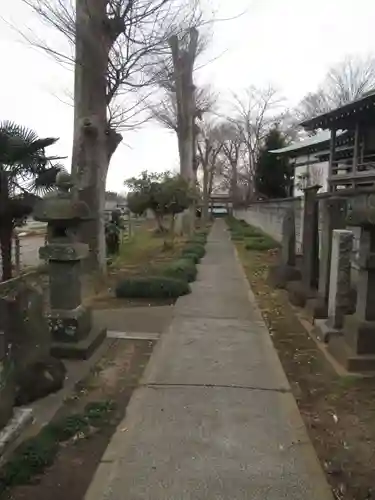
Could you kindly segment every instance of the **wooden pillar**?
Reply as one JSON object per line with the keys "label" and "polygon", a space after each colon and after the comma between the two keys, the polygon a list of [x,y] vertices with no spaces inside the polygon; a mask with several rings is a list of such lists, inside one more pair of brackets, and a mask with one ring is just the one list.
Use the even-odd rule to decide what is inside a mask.
{"label": "wooden pillar", "polygon": [[353,175],[356,175],[358,163],[359,149],[359,141],[360,127],[358,122],[356,123],[354,139],[353,158]]}
{"label": "wooden pillar", "polygon": [[331,178],[333,174],[333,168],[335,155],[336,145],[336,129],[331,129],[330,148],[329,165],[328,186],[328,191],[332,191]]}

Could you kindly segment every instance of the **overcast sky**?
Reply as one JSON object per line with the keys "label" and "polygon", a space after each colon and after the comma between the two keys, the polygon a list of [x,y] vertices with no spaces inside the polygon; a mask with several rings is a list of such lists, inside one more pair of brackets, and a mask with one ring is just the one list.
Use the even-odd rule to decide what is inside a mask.
{"label": "overcast sky", "polygon": [[[278,87],[291,106],[297,103],[307,92],[315,89],[330,66],[350,54],[368,55],[375,54],[375,0],[211,0],[218,12],[218,17],[227,18],[246,11],[244,15],[234,20],[215,24],[212,44],[207,58],[214,61],[202,68],[197,76],[200,82],[209,83],[215,87],[223,101],[227,101],[231,91],[240,91],[250,85],[265,85],[270,83]],[[53,136],[61,138],[53,151],[70,158],[72,136],[73,108],[61,101],[69,101],[67,93],[71,88],[73,75],[45,55],[29,47],[9,24],[15,25],[21,30],[25,25],[36,26],[26,6],[19,0],[1,0],[0,16],[7,21],[0,20],[0,48],[2,68],[2,76],[0,80],[0,120],[12,120],[36,130],[40,136]],[[119,148],[111,162],[107,185],[110,190],[121,191],[125,179],[146,169],[163,170],[176,168],[178,164],[177,141],[173,134],[160,128],[158,124],[149,124],[142,129],[124,136],[124,142]]]}

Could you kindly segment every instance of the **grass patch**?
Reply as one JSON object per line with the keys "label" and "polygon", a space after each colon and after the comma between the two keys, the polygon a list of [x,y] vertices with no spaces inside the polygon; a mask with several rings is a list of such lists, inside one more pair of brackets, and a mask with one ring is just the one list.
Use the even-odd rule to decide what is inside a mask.
{"label": "grass patch", "polygon": [[277,242],[275,242],[272,238],[265,236],[261,236],[263,237],[256,237],[245,240],[245,248],[246,250],[255,251],[265,251],[277,248],[279,246]]}
{"label": "grass patch", "polygon": [[90,434],[93,428],[97,429],[101,428],[108,423],[112,413],[115,409],[115,405],[110,401],[103,402],[94,402],[86,405],[83,414],[73,414],[59,419],[48,424],[41,430],[37,436],[27,439],[17,447],[11,457],[0,470],[0,495],[8,488],[12,486],[29,484],[45,471],[46,468],[52,465],[59,449],[60,443],[66,442],[75,437],[83,438],[87,438]]}
{"label": "grass patch", "polygon": [[130,277],[122,279],[117,285],[116,290],[116,298],[153,298],[157,299],[174,298],[190,293],[190,289],[189,284],[185,281],[163,276],[142,276],[138,277]]}

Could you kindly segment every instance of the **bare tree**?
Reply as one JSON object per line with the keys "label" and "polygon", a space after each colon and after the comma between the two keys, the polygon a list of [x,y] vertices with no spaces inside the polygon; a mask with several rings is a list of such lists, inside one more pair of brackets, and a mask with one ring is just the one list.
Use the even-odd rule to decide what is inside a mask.
{"label": "bare tree", "polygon": [[229,121],[223,122],[218,126],[218,133],[222,146],[220,150],[220,154],[218,159],[219,165],[218,171],[222,180],[221,185],[228,189],[232,198],[234,204],[237,204],[239,200],[239,170],[240,170],[243,158],[243,139],[242,132],[238,125],[238,121],[233,120]]}
{"label": "bare tree", "polygon": [[283,102],[278,93],[273,87],[259,88],[252,86],[246,90],[242,96],[235,94],[235,117],[231,119],[241,139],[240,141],[243,146],[242,152],[243,152],[241,165],[239,165],[241,182],[245,188],[245,197],[250,200],[254,190],[254,179],[260,150],[264,140],[273,125],[282,121],[285,115],[284,109],[282,108]]}
{"label": "bare tree", "polygon": [[217,125],[207,120],[202,120],[199,126],[197,141],[197,156],[198,164],[202,167],[203,177],[202,181],[203,201],[203,222],[207,223],[208,219],[209,201],[212,192],[215,176],[218,170],[221,166],[220,159],[220,154],[223,148],[223,138]]}
{"label": "bare tree", "polygon": [[[92,212],[92,219],[84,225],[83,239],[90,244],[90,260],[93,268],[103,269],[105,265],[104,222],[104,204],[105,184],[110,160],[123,138],[116,128],[126,117],[118,106],[125,91],[127,100],[134,91],[156,81],[156,75],[149,70],[154,61],[151,55],[167,50],[169,38],[178,31],[181,19],[196,8],[197,3],[186,0],[75,0],[23,0],[48,24],[64,35],[73,51],[62,52],[41,41],[33,42],[63,62],[74,62],[75,72],[74,95],[74,135],[72,161],[72,169],[79,198],[87,202]],[[130,107],[134,114],[134,100],[130,99]]]}
{"label": "bare tree", "polygon": [[300,103],[296,111],[298,117],[300,121],[306,120],[340,106],[348,103],[361,97],[369,91],[375,90],[375,57],[362,58],[358,57],[346,57],[343,61],[330,68],[322,83],[315,92],[311,92],[306,95]]}

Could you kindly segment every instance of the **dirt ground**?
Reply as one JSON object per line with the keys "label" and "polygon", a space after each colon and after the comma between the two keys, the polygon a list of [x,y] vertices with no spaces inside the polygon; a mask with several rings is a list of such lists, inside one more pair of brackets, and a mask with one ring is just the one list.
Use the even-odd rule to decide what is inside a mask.
{"label": "dirt ground", "polygon": [[238,250],[247,275],[290,383],[310,436],[332,489],[335,499],[344,500],[375,500],[375,378],[362,378],[351,376],[339,377],[316,344],[310,337],[299,320],[284,291],[273,289],[267,282],[268,268],[277,262],[277,251],[259,253],[246,251],[241,244],[237,244]]}
{"label": "dirt ground", "polygon": [[52,466],[31,485],[16,487],[1,497],[10,500],[67,500],[82,500],[103,454],[112,435],[125,415],[127,405],[149,359],[153,348],[153,343],[149,341],[114,340],[106,354],[95,366],[88,377],[77,386],[76,390],[61,409],[55,418],[80,413],[89,402],[115,402],[115,409],[106,425],[92,434],[61,444],[58,454]]}

